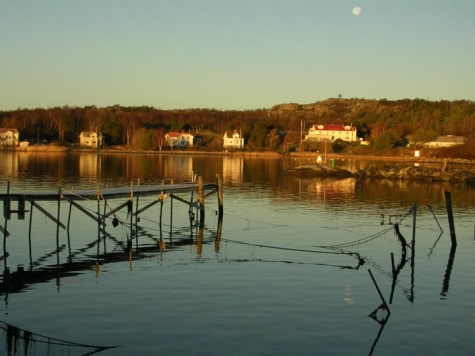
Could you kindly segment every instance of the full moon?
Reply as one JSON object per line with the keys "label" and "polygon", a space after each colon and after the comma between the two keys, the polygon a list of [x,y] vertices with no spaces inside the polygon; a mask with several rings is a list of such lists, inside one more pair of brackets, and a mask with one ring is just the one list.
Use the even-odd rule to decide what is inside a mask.
{"label": "full moon", "polygon": [[354,15],[359,15],[361,12],[361,8],[359,6],[355,6],[357,7],[354,7],[352,11]]}

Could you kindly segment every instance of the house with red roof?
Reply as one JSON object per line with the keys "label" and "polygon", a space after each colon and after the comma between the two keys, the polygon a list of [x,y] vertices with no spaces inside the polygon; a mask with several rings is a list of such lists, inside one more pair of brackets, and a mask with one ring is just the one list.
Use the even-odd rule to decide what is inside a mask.
{"label": "house with red roof", "polygon": [[168,145],[172,148],[181,148],[193,146],[194,136],[188,133],[178,132],[170,132],[165,135],[165,139]]}
{"label": "house with red roof", "polygon": [[305,140],[318,141],[330,141],[332,142],[338,139],[349,142],[353,142],[357,141],[357,132],[356,128],[351,125],[320,124],[316,125],[313,125],[309,130],[307,135],[305,135]]}

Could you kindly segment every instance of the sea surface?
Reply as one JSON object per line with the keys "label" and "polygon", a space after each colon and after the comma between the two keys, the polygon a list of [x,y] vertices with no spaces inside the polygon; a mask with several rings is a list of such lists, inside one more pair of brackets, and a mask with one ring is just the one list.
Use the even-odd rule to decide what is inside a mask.
{"label": "sea surface", "polygon": [[[78,199],[83,211],[64,201],[38,201],[34,207],[27,203],[24,220],[13,213],[10,220],[0,217],[0,226],[8,231],[0,263],[2,273],[0,295],[0,355],[219,355],[473,355],[475,304],[475,187],[390,180],[302,179],[284,173],[291,166],[309,163],[308,159],[223,157],[210,156],[0,152],[0,193],[30,191],[70,191],[90,189],[100,192],[109,188],[189,182],[200,176],[212,184],[219,173],[224,185],[224,217],[219,221],[217,194],[205,197],[205,227],[197,225],[199,212],[178,200],[167,199],[141,212],[135,221],[124,207],[108,217],[103,231],[92,217],[123,205],[129,198],[98,200]],[[159,196],[133,198],[133,212],[158,200]],[[335,165],[352,171],[370,162],[336,160]],[[454,226],[451,233],[446,199],[450,195]],[[179,196],[186,202],[197,198],[188,192]],[[64,229],[51,219],[59,216]]]}

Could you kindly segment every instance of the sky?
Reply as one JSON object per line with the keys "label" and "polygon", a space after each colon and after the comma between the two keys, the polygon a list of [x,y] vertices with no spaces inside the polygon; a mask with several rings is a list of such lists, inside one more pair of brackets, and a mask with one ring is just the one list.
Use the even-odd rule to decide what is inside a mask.
{"label": "sky", "polygon": [[[284,103],[308,104],[340,96],[347,98],[378,99],[475,100],[475,0],[97,0],[24,0],[18,1],[0,0],[0,110],[15,110],[19,108],[83,107],[92,105],[103,107],[114,105],[131,106],[152,106],[158,109],[210,108],[221,110],[249,110],[267,108]],[[362,10],[357,16],[352,12],[357,5]]]}

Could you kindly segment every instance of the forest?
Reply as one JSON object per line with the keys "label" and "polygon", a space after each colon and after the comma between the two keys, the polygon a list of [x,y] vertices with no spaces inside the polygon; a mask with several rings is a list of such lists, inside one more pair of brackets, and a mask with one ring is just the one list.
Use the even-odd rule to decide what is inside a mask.
{"label": "forest", "polygon": [[302,137],[313,124],[344,124],[356,127],[358,139],[366,141],[371,145],[363,147],[357,143],[335,142],[328,148],[336,152],[351,151],[357,153],[383,154],[408,145],[421,146],[441,135],[453,135],[464,136],[468,144],[475,141],[475,102],[467,100],[449,101],[431,101],[422,99],[380,100],[338,98],[307,104],[278,104],[269,109],[245,110],[241,111],[208,109],[196,109],[164,110],[148,106],[128,107],[117,105],[101,108],[95,106],[75,107],[65,106],[61,107],[26,109],[19,108],[11,111],[0,111],[0,127],[17,128],[20,133],[20,140],[26,140],[33,144],[56,144],[68,146],[78,145],[80,131],[100,131],[105,138],[105,147],[126,146],[131,148],[149,150],[168,149],[164,140],[165,134],[170,131],[187,132],[198,138],[193,150],[222,150],[224,131],[236,130],[242,134],[245,140],[244,150],[290,152],[297,150],[317,151],[322,148],[320,143],[301,142]]}

